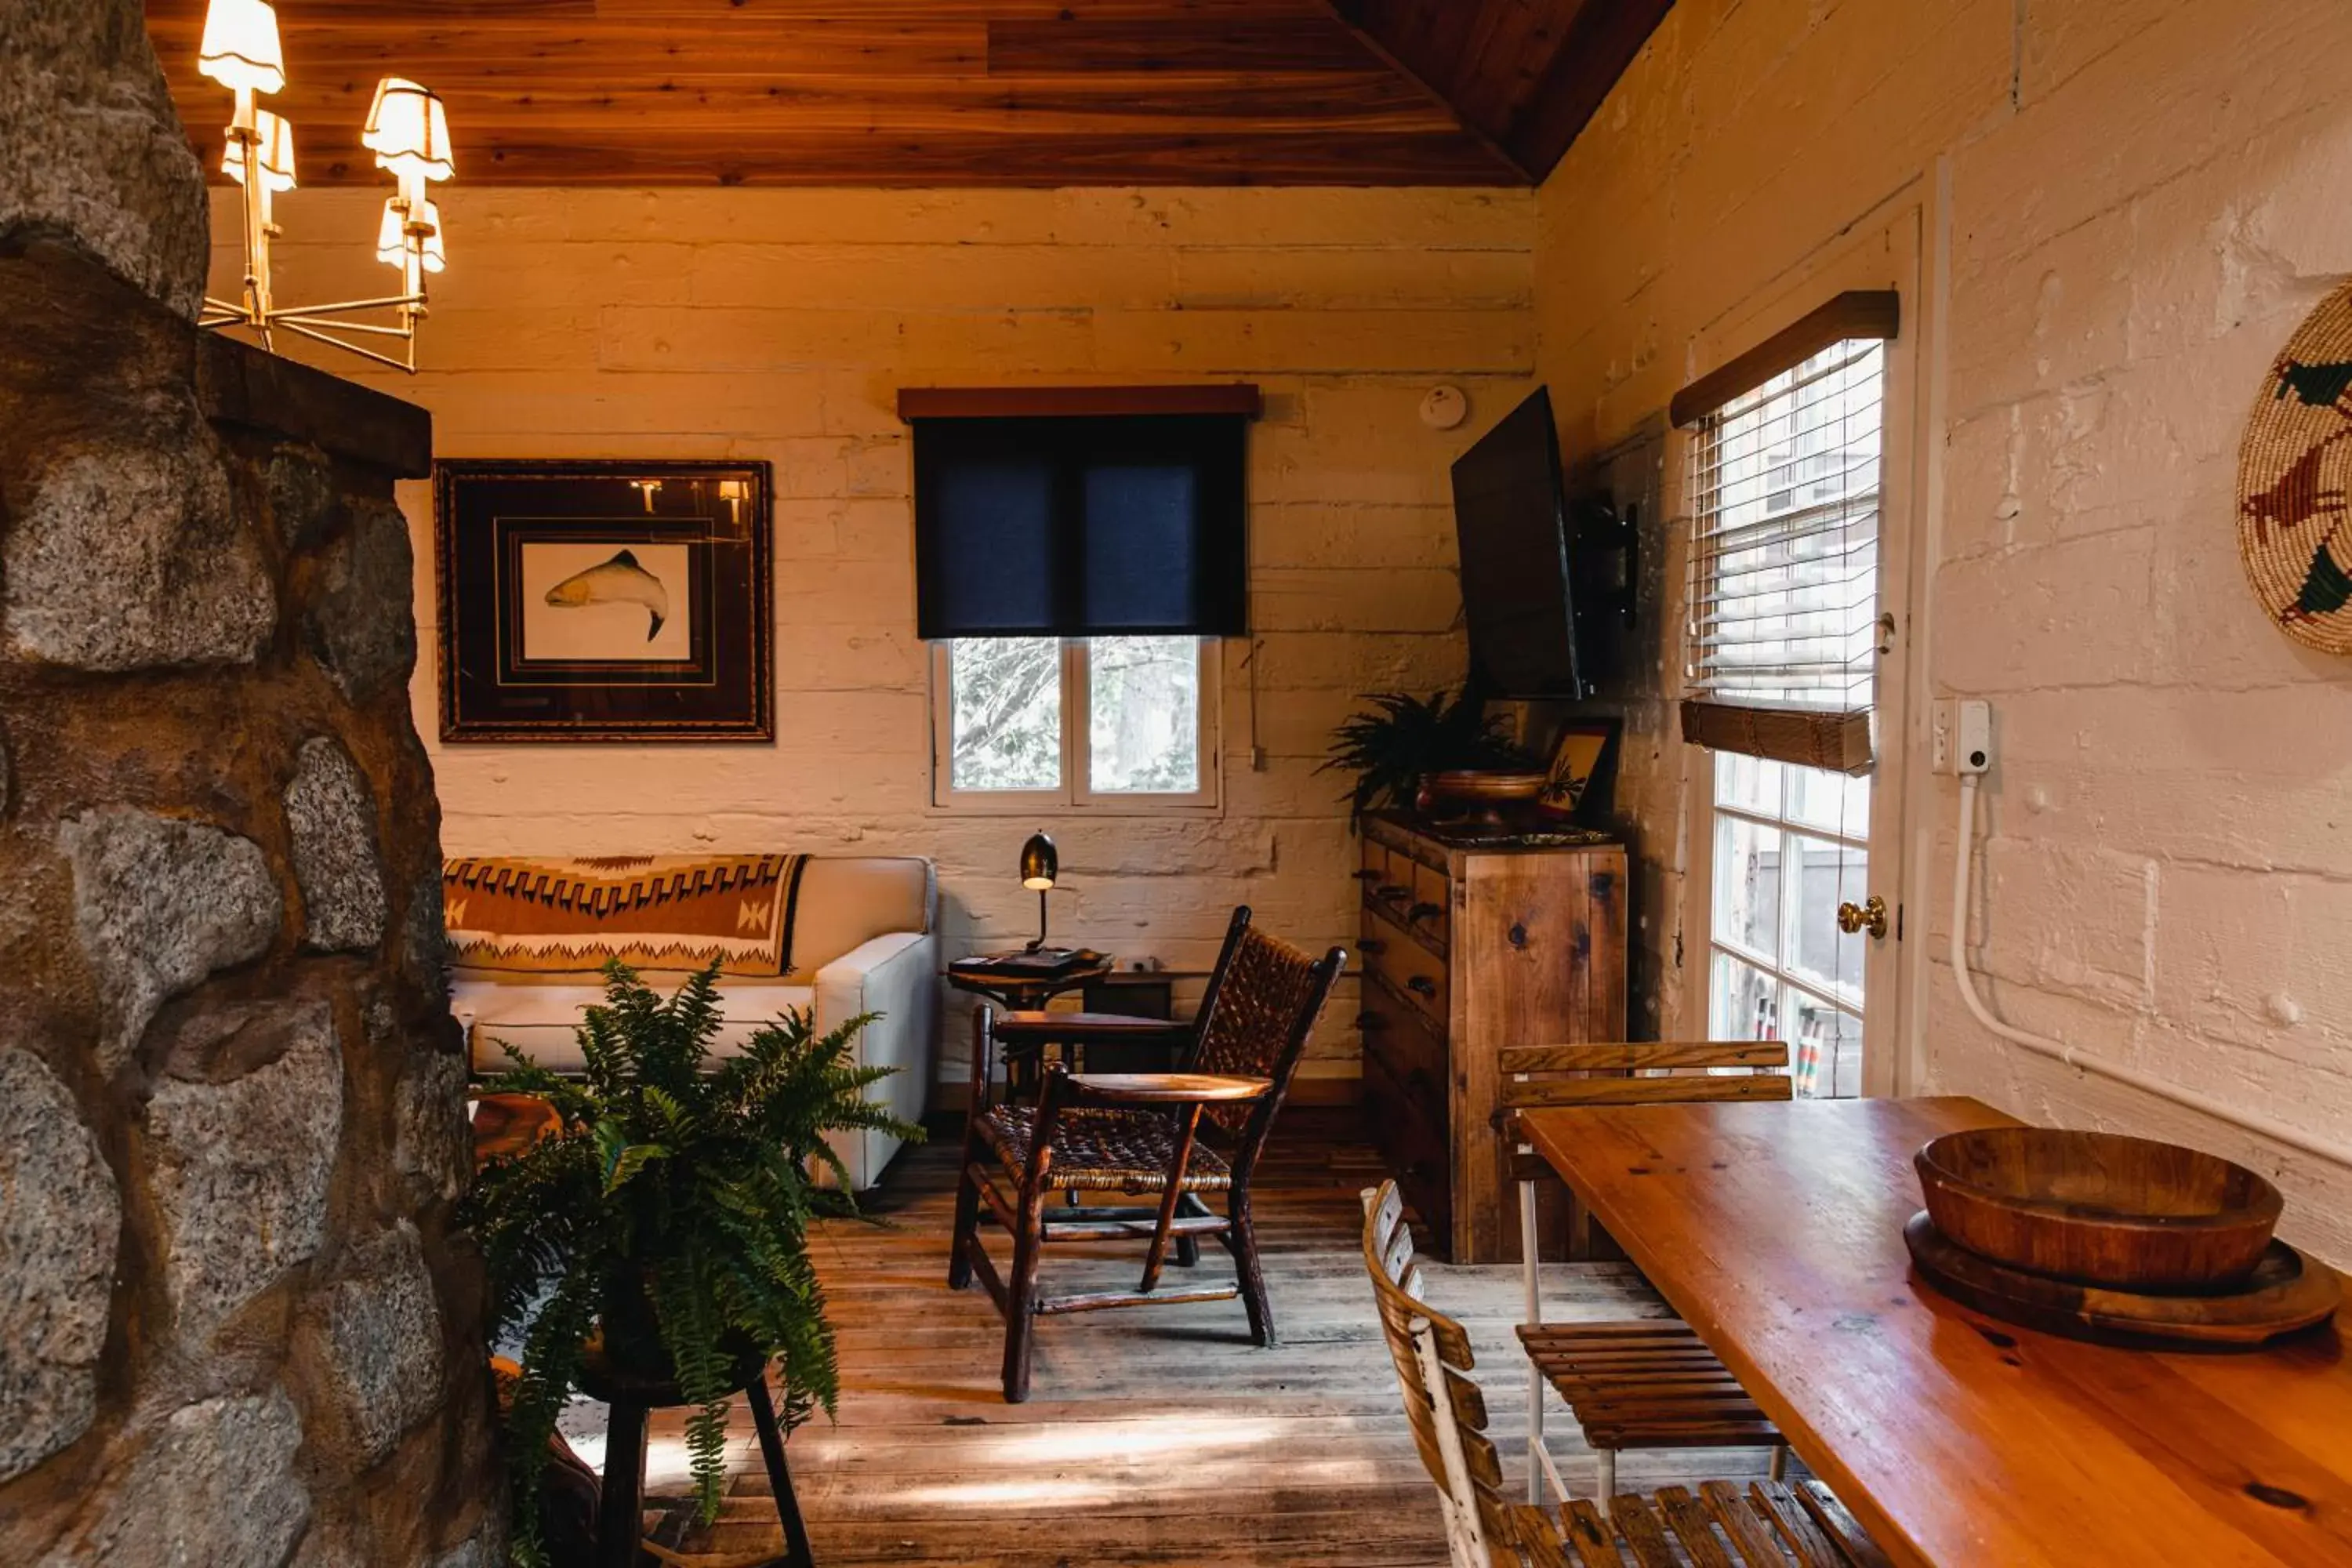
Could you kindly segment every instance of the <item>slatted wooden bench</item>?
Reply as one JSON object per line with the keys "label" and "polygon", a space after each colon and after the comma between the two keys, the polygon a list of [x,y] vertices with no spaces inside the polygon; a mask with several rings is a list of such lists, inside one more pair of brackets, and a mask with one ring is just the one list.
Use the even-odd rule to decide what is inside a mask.
{"label": "slatted wooden bench", "polygon": [[1505,1500],[1500,1458],[1487,1432],[1484,1394],[1468,1375],[1475,1362],[1462,1325],[1428,1304],[1396,1184],[1386,1181],[1365,1194],[1364,1257],[1414,1441],[1425,1468],[1437,1484],[1454,1568],[1889,1568],[1888,1561],[1831,1492],[1818,1482],[1705,1482],[1695,1491],[1681,1488],[1608,1497],[1607,1510],[1584,1499],[1566,1500],[1557,1510]]}
{"label": "slatted wooden bench", "polygon": [[1539,1498],[1538,1467],[1566,1489],[1542,1444],[1543,1385],[1549,1384],[1571,1409],[1597,1458],[1597,1497],[1614,1493],[1615,1453],[1629,1448],[1771,1447],[1775,1479],[1781,1473],[1782,1438],[1767,1415],[1687,1324],[1675,1319],[1548,1323],[1542,1318],[1535,1189],[1553,1173],[1517,1135],[1517,1113],[1540,1107],[1792,1098],[1784,1042],[1613,1042],[1505,1047],[1497,1054],[1502,1109],[1508,1120],[1520,1200],[1527,1318],[1517,1331],[1530,1360],[1528,1499]]}

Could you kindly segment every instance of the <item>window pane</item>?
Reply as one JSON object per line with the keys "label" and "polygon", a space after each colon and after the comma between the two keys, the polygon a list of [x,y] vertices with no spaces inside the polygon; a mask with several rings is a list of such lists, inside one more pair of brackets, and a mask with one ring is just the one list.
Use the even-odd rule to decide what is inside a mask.
{"label": "window pane", "polygon": [[1783,764],[1740,753],[1716,752],[1717,804],[1740,807],[1767,816],[1780,816]]}
{"label": "window pane", "polygon": [[958,638],[948,644],[952,711],[951,787],[957,790],[1051,790],[1061,786],[1060,646],[1056,638]]}
{"label": "window pane", "polygon": [[1865,853],[1827,841],[1790,834],[1786,840],[1797,862],[1789,894],[1794,900],[1792,949],[1784,958],[1784,971],[1815,985],[1833,987],[1857,999],[1862,993],[1867,933],[1848,937],[1837,926],[1835,915],[1841,902],[1864,903],[1868,896]]}
{"label": "window pane", "polygon": [[1862,1025],[1858,1016],[1827,1005],[1790,987],[1785,996],[1795,1023],[1791,1063],[1794,1094],[1803,1098],[1853,1098],[1861,1093],[1862,1066]]}
{"label": "window pane", "polygon": [[1089,641],[1090,788],[1097,793],[1194,793],[1201,788],[1200,725],[1201,644],[1197,638],[1178,637],[1097,637]]}
{"label": "window pane", "polygon": [[1868,837],[1871,796],[1871,779],[1822,770],[1786,766],[1789,819],[1859,839]]}
{"label": "window pane", "polygon": [[1781,986],[1766,973],[1719,951],[1713,957],[1709,992],[1711,1005],[1710,1037],[1722,1041],[1780,1039],[1779,1009]]}
{"label": "window pane", "polygon": [[1780,900],[1780,832],[1727,816],[1717,816],[1713,879],[1714,896],[1713,934],[1717,941],[1737,944],[1769,961],[1778,959]]}

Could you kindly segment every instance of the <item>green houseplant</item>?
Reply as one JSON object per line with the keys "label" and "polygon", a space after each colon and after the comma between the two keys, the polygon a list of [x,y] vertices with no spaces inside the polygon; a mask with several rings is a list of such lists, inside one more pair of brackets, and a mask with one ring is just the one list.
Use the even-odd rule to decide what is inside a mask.
{"label": "green houseplant", "polygon": [[[541,1563],[536,1495],[557,1415],[579,1379],[593,1337],[604,1360],[670,1380],[694,1411],[686,1431],[704,1522],[718,1514],[730,1394],[746,1361],[780,1362],[786,1427],[834,1405],[838,1386],[834,1339],[807,1244],[809,1223],[824,1213],[854,1213],[845,1170],[824,1140],[827,1131],[877,1129],[916,1139],[921,1134],[863,1096],[892,1069],[854,1066],[851,1046],[873,1016],[856,1016],[820,1037],[808,1014],[793,1010],[753,1034],[740,1057],[708,1065],[722,1019],[714,964],[665,1000],[623,964],[608,964],[605,1003],[588,1008],[579,1033],[585,1071],[573,1079],[534,1067],[506,1047],[516,1066],[489,1088],[544,1097],[561,1114],[564,1131],[482,1172],[462,1210],[484,1249],[491,1292],[491,1336],[521,1330],[521,1374],[505,1427],[519,1564]],[[836,1185],[819,1186],[816,1168],[832,1170]]]}
{"label": "green houseplant", "polygon": [[1375,710],[1356,713],[1335,730],[1329,759],[1317,771],[1347,771],[1358,775],[1349,797],[1353,816],[1377,807],[1411,808],[1423,775],[1458,770],[1516,770],[1529,767],[1533,760],[1502,736],[1497,723],[1466,688],[1452,696],[1442,687],[1425,700],[1405,692],[1372,693],[1361,699]]}

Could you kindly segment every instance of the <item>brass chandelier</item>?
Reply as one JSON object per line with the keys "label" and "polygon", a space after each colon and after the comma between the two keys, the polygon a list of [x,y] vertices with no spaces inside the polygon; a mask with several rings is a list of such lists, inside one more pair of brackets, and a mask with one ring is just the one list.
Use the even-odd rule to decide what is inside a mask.
{"label": "brass chandelier", "polygon": [[[222,170],[241,186],[245,268],[241,300],[205,299],[198,324],[210,329],[247,328],[274,351],[274,331],[279,328],[414,374],[417,323],[427,314],[426,276],[445,269],[446,251],[440,218],[428,189],[454,174],[445,109],[438,96],[412,80],[388,77],[378,83],[361,141],[396,181],[396,193],[386,200],[375,244],[376,259],[401,270],[399,294],[313,305],[280,306],[274,296],[270,247],[282,231],[272,219],[273,197],[295,187],[293,132],[287,119],[257,107],[257,97],[279,91],[287,80],[274,7],[265,0],[210,0],[200,48],[199,69],[235,93],[235,116],[226,131]],[[344,333],[396,341],[397,355],[352,341]],[[392,321],[350,319],[369,312],[391,312]]]}

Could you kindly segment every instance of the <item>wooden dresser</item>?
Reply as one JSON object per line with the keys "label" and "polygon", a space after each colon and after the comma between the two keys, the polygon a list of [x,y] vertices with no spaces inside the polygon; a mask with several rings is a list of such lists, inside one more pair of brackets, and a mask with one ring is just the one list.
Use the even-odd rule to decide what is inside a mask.
{"label": "wooden dresser", "polygon": [[1433,1249],[1456,1264],[1517,1260],[1517,1201],[1497,1116],[1496,1050],[1503,1045],[1625,1039],[1626,867],[1624,848],[1617,843],[1493,840],[1375,814],[1362,823],[1362,1026],[1365,1110],[1372,1136],[1412,1205],[1431,1227]]}

